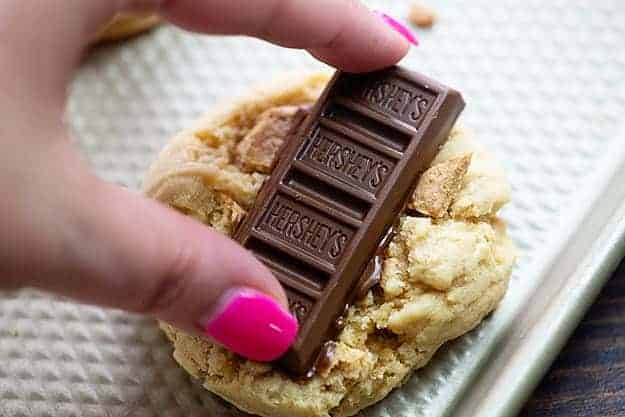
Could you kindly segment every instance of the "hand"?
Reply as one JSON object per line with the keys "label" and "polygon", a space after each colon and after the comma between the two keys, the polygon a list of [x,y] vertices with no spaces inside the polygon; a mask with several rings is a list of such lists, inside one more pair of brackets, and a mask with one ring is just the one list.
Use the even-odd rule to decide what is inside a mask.
{"label": "hand", "polygon": [[35,287],[86,302],[153,315],[185,330],[208,337],[251,359],[266,361],[280,356],[292,343],[297,333],[297,323],[286,309],[287,301],[281,286],[261,263],[231,240],[186,217],[145,198],[95,178],[71,144],[63,121],[67,86],[90,40],[98,28],[118,12],[148,9],[185,28],[206,33],[245,34],[258,37],[283,46],[308,49],[316,58],[349,71],[366,71],[391,65],[405,55],[413,39],[408,31],[386,16],[374,15],[355,0],[30,0],[1,0],[0,9],[0,191],[0,288]]}

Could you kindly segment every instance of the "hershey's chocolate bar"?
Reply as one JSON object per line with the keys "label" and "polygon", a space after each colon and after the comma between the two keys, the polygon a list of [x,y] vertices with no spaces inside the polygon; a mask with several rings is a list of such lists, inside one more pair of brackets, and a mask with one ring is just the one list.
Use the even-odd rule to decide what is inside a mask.
{"label": "hershey's chocolate bar", "polygon": [[296,374],[303,374],[310,370],[323,344],[337,334],[336,320],[352,300],[367,266],[413,191],[420,175],[428,167],[443,143],[464,106],[463,99],[458,92],[416,73],[397,67],[364,74],[337,73],[310,113],[283,147],[273,171],[260,191],[255,205],[235,234],[235,238],[270,268],[286,290],[292,311],[299,321],[300,329],[296,342],[280,360],[283,367]]}

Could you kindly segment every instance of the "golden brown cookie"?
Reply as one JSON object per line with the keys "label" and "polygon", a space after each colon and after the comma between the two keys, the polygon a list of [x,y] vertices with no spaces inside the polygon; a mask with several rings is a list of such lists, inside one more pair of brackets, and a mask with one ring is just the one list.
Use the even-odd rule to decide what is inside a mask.
{"label": "golden brown cookie", "polygon": [[[336,417],[349,416],[382,399],[392,390],[402,385],[414,370],[424,366],[442,344],[471,330],[495,308],[504,295],[515,258],[515,250],[496,212],[509,200],[510,188],[500,167],[490,154],[463,129],[455,129],[424,177],[412,200],[412,206],[423,214],[407,214],[400,217],[396,235],[386,251],[380,285],[349,309],[344,328],[338,338],[335,353],[327,368],[308,380],[293,380],[270,365],[252,362],[208,341],[187,334],[165,323],[160,324],[173,344],[175,359],[208,389],[245,411],[268,417]],[[254,198],[267,174],[276,150],[296,107],[310,105],[317,98],[328,79],[327,75],[316,75],[292,78],[256,91],[232,104],[217,107],[194,127],[177,135],[152,165],[144,184],[146,194],[229,235],[254,203]]]}
{"label": "golden brown cookie", "polygon": [[124,39],[136,35],[149,29],[159,24],[161,20],[159,16],[152,14],[134,14],[130,15],[118,15],[110,22],[102,28],[95,38],[95,43],[99,43]]}

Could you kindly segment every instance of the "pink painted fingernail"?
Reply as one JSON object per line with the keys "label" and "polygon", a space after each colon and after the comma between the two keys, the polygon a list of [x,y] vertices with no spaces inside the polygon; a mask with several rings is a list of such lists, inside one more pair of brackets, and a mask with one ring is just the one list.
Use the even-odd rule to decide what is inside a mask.
{"label": "pink painted fingernail", "polygon": [[374,11],[374,13],[381,17],[385,22],[412,44],[416,46],[419,43],[417,38],[411,30],[403,24],[394,18],[380,11]]}
{"label": "pink painted fingernail", "polygon": [[243,287],[229,290],[221,298],[215,311],[207,318],[200,323],[205,332],[217,342],[232,351],[252,360],[264,362],[275,360],[284,354],[295,340],[298,330],[298,321],[275,301],[268,296],[252,289]]}

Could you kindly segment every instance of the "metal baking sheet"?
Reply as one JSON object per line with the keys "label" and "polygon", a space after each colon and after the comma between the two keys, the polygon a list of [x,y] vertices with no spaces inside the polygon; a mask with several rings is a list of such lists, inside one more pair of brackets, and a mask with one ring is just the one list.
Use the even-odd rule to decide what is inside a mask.
{"label": "metal baking sheet", "polygon": [[[494,417],[513,416],[549,365],[622,254],[625,229],[625,37],[625,2],[618,0],[444,1],[430,2],[439,16],[433,30],[417,31],[423,43],[406,58],[404,63],[463,91],[467,106],[462,122],[477,132],[480,139],[492,148],[507,168],[513,188],[513,203],[502,212],[512,236],[522,252],[502,306],[475,331],[445,346],[427,366],[382,402],[363,412],[362,416]],[[81,305],[29,291],[0,294],[0,416],[16,417],[235,416],[233,410],[194,384],[171,358],[171,349],[151,319]],[[85,61],[72,88],[68,118],[78,145],[101,177],[138,190],[143,173],[170,136],[188,125],[216,101],[244,92],[249,86],[286,71],[305,70],[323,67],[302,52],[278,48],[259,41],[243,38],[200,37],[166,26],[128,42],[99,48]],[[410,1],[368,1],[371,6],[405,18]]]}

